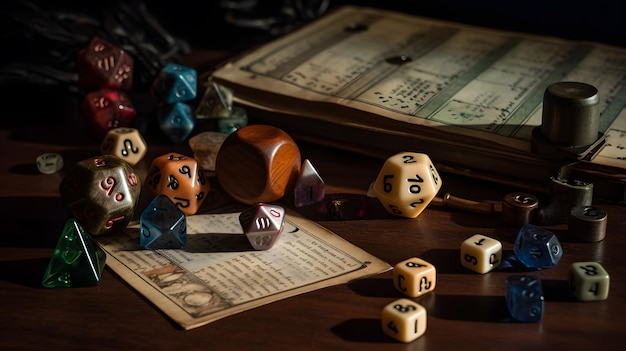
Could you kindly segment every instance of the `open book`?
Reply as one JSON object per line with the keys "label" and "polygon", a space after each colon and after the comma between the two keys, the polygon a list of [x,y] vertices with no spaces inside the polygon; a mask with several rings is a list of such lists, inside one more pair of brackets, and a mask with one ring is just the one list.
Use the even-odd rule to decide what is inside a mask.
{"label": "open book", "polygon": [[563,164],[531,151],[531,131],[542,123],[542,98],[547,85],[560,81],[584,82],[598,88],[600,117],[599,131],[605,138],[604,145],[585,157],[568,164],[569,173],[578,180],[593,182],[595,195],[611,200],[624,201],[624,185],[626,181],[626,49],[595,43],[569,41],[553,38],[481,28],[366,7],[347,6],[337,9],[305,27],[248,52],[217,69],[212,75],[211,80],[234,90],[234,102],[249,109],[251,119],[280,127],[295,138],[385,158],[401,151],[425,152],[443,170],[538,189],[544,188]]}

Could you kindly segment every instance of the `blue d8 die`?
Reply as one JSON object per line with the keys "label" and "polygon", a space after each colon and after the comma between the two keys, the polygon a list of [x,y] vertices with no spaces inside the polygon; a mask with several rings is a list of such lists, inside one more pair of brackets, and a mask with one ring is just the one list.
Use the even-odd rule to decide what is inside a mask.
{"label": "blue d8 die", "polygon": [[563,255],[563,251],[560,243],[555,234],[541,227],[531,224],[526,224],[519,231],[514,244],[514,252],[519,261],[528,267],[535,268],[547,268],[555,266],[559,261]]}
{"label": "blue d8 die", "polygon": [[155,197],[142,213],[140,220],[140,240],[141,246],[147,249],[165,249],[182,248],[186,243],[186,216],[166,195],[160,194]]}
{"label": "blue d8 die", "polygon": [[505,298],[508,310],[512,317],[517,320],[523,322],[537,322],[542,319],[544,308],[544,299],[541,282],[537,277],[525,275],[519,276],[510,276],[506,278],[506,291]]}
{"label": "blue d8 die", "polygon": [[165,66],[154,80],[151,88],[151,92],[155,99],[163,103],[170,104],[192,100],[196,97],[197,91],[197,72],[192,68],[181,65],[169,63]]}
{"label": "blue d8 die", "polygon": [[159,107],[157,114],[160,130],[175,144],[181,144],[187,139],[195,127],[196,119],[190,106],[184,103],[179,102],[171,105],[167,105]]}

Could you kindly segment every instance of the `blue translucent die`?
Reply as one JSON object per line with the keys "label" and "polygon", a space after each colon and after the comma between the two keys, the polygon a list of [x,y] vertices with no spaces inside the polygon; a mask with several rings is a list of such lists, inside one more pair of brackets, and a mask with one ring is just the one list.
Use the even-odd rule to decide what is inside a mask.
{"label": "blue translucent die", "polygon": [[197,72],[193,69],[182,65],[174,64],[167,64],[156,77],[152,85],[151,90],[153,96],[159,102],[169,104],[188,101],[194,99],[197,93]]}
{"label": "blue translucent die", "polygon": [[142,247],[148,249],[167,249],[182,248],[186,243],[187,238],[186,233],[186,216],[166,195],[160,194],[155,197],[142,213],[140,220],[140,242]]}
{"label": "blue translucent die", "polygon": [[189,105],[180,102],[170,105],[161,106],[158,111],[158,120],[160,128],[167,137],[175,144],[181,144],[187,139],[195,127],[196,121],[193,111]]}
{"label": "blue translucent die", "polygon": [[520,262],[531,268],[547,268],[555,266],[559,261],[563,254],[563,249],[556,235],[550,231],[538,226],[531,224],[526,224],[519,231],[514,244],[514,252]]}
{"label": "blue translucent die", "polygon": [[42,282],[43,286],[49,288],[95,286],[100,282],[101,276],[105,266],[106,256],[105,252],[94,242],[90,236],[74,218],[67,221],[46,269]]}
{"label": "blue translucent die", "polygon": [[535,277],[527,275],[522,275],[518,276],[510,276],[506,278],[506,288],[505,298],[508,310],[512,317],[517,320],[523,322],[537,322],[542,319],[544,310],[544,299],[541,281]]}

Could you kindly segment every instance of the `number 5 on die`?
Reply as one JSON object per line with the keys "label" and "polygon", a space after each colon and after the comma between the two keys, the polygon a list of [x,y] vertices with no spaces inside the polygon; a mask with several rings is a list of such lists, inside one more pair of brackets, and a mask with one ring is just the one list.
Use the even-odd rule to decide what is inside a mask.
{"label": "number 5 on die", "polygon": [[418,338],[425,333],[426,329],[427,313],[424,307],[409,299],[401,298],[385,306],[382,311],[381,325],[384,333],[389,336],[399,341],[407,343],[412,341]]}

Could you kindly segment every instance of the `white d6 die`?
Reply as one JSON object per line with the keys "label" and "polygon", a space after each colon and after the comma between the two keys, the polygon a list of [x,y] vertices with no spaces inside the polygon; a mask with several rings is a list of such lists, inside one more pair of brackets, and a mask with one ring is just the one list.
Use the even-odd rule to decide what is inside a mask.
{"label": "white d6 die", "polygon": [[436,285],[436,270],[435,266],[424,260],[416,257],[413,257],[400,262],[395,265],[393,269],[393,279],[394,287],[399,291],[410,297],[418,297],[434,290]]}
{"label": "white d6 die", "polygon": [[400,152],[388,158],[383,165],[373,186],[373,192],[389,213],[408,218],[417,218],[437,194],[442,185],[442,180],[428,155],[414,152]]}
{"label": "white d6 die", "polygon": [[502,245],[500,241],[481,234],[475,234],[462,242],[460,252],[460,260],[462,265],[469,269],[482,274],[490,271],[499,266],[502,260]]}
{"label": "white d6 die", "polygon": [[63,164],[63,159],[61,155],[57,153],[46,153],[37,157],[36,162],[37,169],[44,174],[51,174],[55,173],[59,171],[63,168],[64,162]]}
{"label": "white d6 die", "polygon": [[407,343],[412,341],[424,334],[426,330],[427,314],[426,309],[421,305],[409,299],[401,298],[385,306],[382,311],[381,325],[384,333],[389,336],[399,341]]}
{"label": "white d6 die", "polygon": [[576,299],[580,301],[589,301],[604,300],[608,298],[609,290],[610,276],[600,263],[596,262],[575,262],[570,267],[568,279],[570,289]]}

